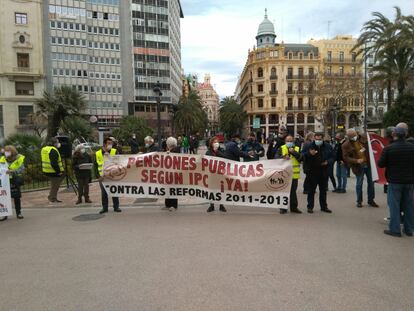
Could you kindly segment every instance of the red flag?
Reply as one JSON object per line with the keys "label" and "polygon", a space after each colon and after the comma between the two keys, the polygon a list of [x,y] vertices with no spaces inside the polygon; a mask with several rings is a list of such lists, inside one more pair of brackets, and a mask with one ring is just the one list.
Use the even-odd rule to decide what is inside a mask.
{"label": "red flag", "polygon": [[373,155],[378,174],[378,178],[376,182],[380,184],[387,184],[387,182],[385,176],[385,169],[383,168],[379,168],[377,164],[382,154],[383,149],[389,144],[388,140],[374,133],[369,133],[370,142]]}

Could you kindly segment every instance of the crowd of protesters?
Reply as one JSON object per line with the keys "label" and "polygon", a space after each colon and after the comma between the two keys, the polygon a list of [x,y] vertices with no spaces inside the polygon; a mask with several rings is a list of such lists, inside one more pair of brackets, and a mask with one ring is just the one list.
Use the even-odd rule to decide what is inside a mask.
{"label": "crowd of protesters", "polygon": [[[356,177],[356,207],[360,208],[364,206],[363,184],[366,179],[367,193],[366,201],[368,205],[375,208],[379,207],[375,200],[375,190],[372,172],[373,164],[370,159],[367,134],[352,129],[336,133],[334,140],[322,133],[308,133],[303,139],[300,135],[293,137],[284,126],[280,126],[276,135],[268,138],[268,147],[266,152],[262,144],[263,137],[251,132],[244,143],[239,135],[233,135],[223,146],[217,137],[210,138],[206,143],[208,156],[246,162],[257,161],[266,156],[267,160],[280,159],[291,161],[293,172],[289,211],[293,213],[302,214],[297,197],[298,182],[301,176],[301,170],[304,175],[303,190],[307,197],[306,209],[309,214],[314,214],[315,196],[318,188],[320,211],[326,213],[332,213],[328,206],[329,179],[335,193],[342,194],[347,192],[347,181],[350,169]],[[384,233],[393,236],[401,236],[400,223],[404,224],[403,231],[408,236],[412,236],[414,228],[413,186],[414,182],[414,139],[408,137],[408,126],[403,122],[387,130],[386,135],[389,142],[377,164],[386,169],[386,177],[388,184],[384,189],[387,194],[387,203],[390,211],[389,228]],[[75,204],[92,203],[89,194],[89,185],[92,181],[93,172],[100,184],[102,208],[99,213],[108,213],[109,199],[103,185],[103,167],[105,158],[122,153],[122,148],[115,137],[107,137],[97,152],[91,152],[82,144],[75,147],[72,157],[72,168],[77,181],[78,196]],[[65,169],[60,151],[62,143],[56,138],[51,138],[41,150],[42,173],[49,178],[50,184],[48,199],[50,203],[62,203],[58,198],[58,191],[65,175]],[[134,133],[128,142],[132,154],[156,152],[183,153],[198,154],[199,141],[196,135],[172,137],[165,138],[159,146],[151,136],[146,136],[142,149]],[[14,146],[6,146],[1,150],[0,165],[7,165],[7,173],[10,177],[11,192],[18,219],[23,219],[21,208],[21,189],[25,167],[25,156],[18,153]],[[178,199],[165,199],[165,209],[178,210]],[[119,198],[112,197],[114,212],[121,212]],[[211,203],[206,212],[214,212],[215,206]],[[219,211],[226,212],[226,208],[220,203]],[[286,214],[288,209],[280,209],[280,214]],[[1,220],[8,219],[4,216]]]}

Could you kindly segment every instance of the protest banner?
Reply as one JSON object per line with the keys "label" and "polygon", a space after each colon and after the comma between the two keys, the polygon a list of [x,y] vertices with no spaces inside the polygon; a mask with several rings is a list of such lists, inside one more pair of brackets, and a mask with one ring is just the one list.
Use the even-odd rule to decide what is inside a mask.
{"label": "protest banner", "polygon": [[103,184],[109,196],[122,197],[151,198],[182,198],[190,196],[203,199],[207,202],[229,205],[276,208],[288,208],[292,174],[291,162],[283,159],[248,162],[237,162],[221,158],[197,155],[160,153],[150,153],[139,155],[119,155],[111,157],[105,159],[104,168],[104,179]]}
{"label": "protest banner", "polygon": [[10,186],[10,182],[9,175],[5,173],[8,169],[7,165],[0,164],[0,217],[9,216],[13,215],[12,214],[12,206],[11,199]]}
{"label": "protest banner", "polygon": [[380,184],[387,184],[385,176],[385,168],[379,168],[377,164],[381,156],[383,149],[388,145],[388,141],[384,138],[374,133],[367,133],[368,137],[368,141],[370,142],[369,147],[370,161],[372,170],[372,180]]}

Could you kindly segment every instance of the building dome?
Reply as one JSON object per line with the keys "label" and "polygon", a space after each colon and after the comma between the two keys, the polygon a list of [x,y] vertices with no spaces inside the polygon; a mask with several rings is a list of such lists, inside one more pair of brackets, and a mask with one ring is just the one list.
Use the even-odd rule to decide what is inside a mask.
{"label": "building dome", "polygon": [[259,26],[257,36],[268,35],[275,35],[275,33],[274,24],[268,19],[267,12],[267,8],[265,11],[265,15],[264,19]]}
{"label": "building dome", "polygon": [[269,47],[274,46],[275,42],[276,35],[273,23],[268,19],[267,13],[267,9],[265,9],[265,15],[264,19],[259,26],[258,31],[256,38],[257,42],[257,46],[258,48],[265,47]]}

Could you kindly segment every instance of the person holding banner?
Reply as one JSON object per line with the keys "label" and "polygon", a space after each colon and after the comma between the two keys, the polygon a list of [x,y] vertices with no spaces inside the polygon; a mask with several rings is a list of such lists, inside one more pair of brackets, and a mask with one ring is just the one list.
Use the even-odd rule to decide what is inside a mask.
{"label": "person holding banner", "polygon": [[367,179],[368,205],[372,207],[379,208],[378,204],[374,201],[375,197],[375,191],[371,167],[368,143],[366,135],[360,135],[353,129],[347,129],[347,135],[348,139],[342,146],[343,158],[346,164],[350,166],[357,179],[356,185],[357,201],[357,207],[362,209],[363,193],[362,189],[363,185],[364,175],[366,175]]}
{"label": "person holding banner", "polygon": [[[168,137],[166,141],[166,151],[169,153],[181,153],[181,146],[178,145],[178,142],[176,138],[172,137]],[[165,207],[162,209],[167,209],[171,211],[174,209],[175,210],[177,210],[178,206],[178,199],[165,199]]]}
{"label": "person holding banner", "polygon": [[[285,144],[280,147],[277,158],[282,158],[291,161],[293,170],[293,177],[291,185],[290,195],[289,200],[291,213],[295,213],[300,214],[302,213],[298,208],[297,189],[298,185],[298,181],[300,177],[300,163],[302,160],[302,156],[300,152],[300,147],[295,145],[294,139],[292,135],[288,135],[285,139]],[[280,214],[287,214],[287,209],[280,209]]]}
{"label": "person holding banner", "polygon": [[[101,191],[102,209],[98,214],[103,214],[108,212],[108,195],[102,183],[103,179],[104,179],[103,175],[104,163],[105,157],[110,157],[118,154],[117,149],[113,148],[113,141],[110,137],[105,138],[103,143],[103,147],[95,153],[95,170],[96,176],[100,177],[98,178]],[[112,197],[114,212],[119,212],[123,211],[119,207],[119,197]]]}
{"label": "person holding banner", "polygon": [[254,161],[258,161],[260,157],[264,157],[265,151],[262,145],[257,141],[256,134],[252,131],[249,135],[247,142],[243,145],[242,150],[243,152],[247,153],[248,156],[243,157],[243,161],[246,162]]}
{"label": "person holding banner", "polygon": [[414,189],[414,145],[406,141],[407,129],[398,126],[394,129],[393,136],[395,142],[385,147],[378,162],[378,166],[386,169],[386,178],[388,182],[387,201],[390,212],[389,230],[384,230],[384,234],[396,237],[401,237],[400,221],[401,217],[401,209],[404,213],[404,233],[408,236],[413,236],[414,226],[413,187]]}
{"label": "person holding banner", "polygon": [[[24,218],[21,212],[21,189],[20,189],[23,184],[23,178],[22,176],[25,169],[24,162],[25,156],[18,153],[15,147],[10,145],[4,146],[4,155],[0,159],[0,164],[7,165],[9,169],[5,172],[9,175],[10,183],[10,188],[11,198],[13,198],[16,212],[17,219],[22,219]],[[1,217],[0,221],[5,221],[8,217],[6,216],[2,218]]]}
{"label": "person holding banner", "polygon": [[[223,150],[223,149],[220,148],[220,144],[218,138],[216,137],[212,137],[214,138],[211,138],[209,143],[209,147],[206,153],[207,156],[225,158],[225,154]],[[210,205],[208,209],[207,208],[207,213],[214,212],[215,208],[213,203],[210,203]],[[227,211],[224,206],[225,205],[220,204],[219,209],[222,212],[227,212]]]}
{"label": "person holding banner", "polygon": [[58,149],[61,147],[61,144],[57,138],[53,137],[49,141],[47,145],[41,149],[42,172],[48,177],[51,185],[49,194],[48,198],[49,202],[54,203],[60,203],[63,202],[57,199],[57,195],[60,185],[64,178],[64,168],[62,160],[61,155]]}
{"label": "person holding banner", "polygon": [[327,213],[332,213],[327,204],[328,172],[328,161],[333,157],[333,153],[331,145],[323,141],[323,133],[315,133],[313,142],[304,147],[304,149],[302,153],[304,158],[304,165],[307,181],[306,187],[305,189],[307,193],[307,207],[308,213],[312,214],[314,206],[314,198],[317,186],[319,189],[319,200],[321,211]]}

